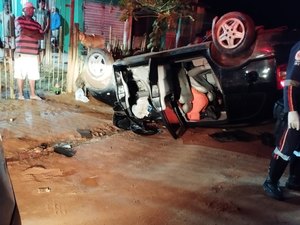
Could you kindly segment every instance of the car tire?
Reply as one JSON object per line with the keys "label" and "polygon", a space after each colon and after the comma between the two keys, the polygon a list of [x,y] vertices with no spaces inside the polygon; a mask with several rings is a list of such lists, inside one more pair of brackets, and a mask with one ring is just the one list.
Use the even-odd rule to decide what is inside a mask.
{"label": "car tire", "polygon": [[235,56],[240,53],[248,49],[250,45],[254,42],[256,34],[255,31],[255,26],[253,20],[247,15],[243,13],[239,12],[230,12],[225,14],[220,18],[215,20],[213,24],[212,31],[213,44],[218,51],[222,54],[230,55],[231,56]]}
{"label": "car tire", "polygon": [[94,89],[104,90],[105,89],[111,85],[113,81],[113,70],[112,65],[114,61],[111,55],[106,50],[100,49],[94,49],[90,51],[86,57],[83,70],[81,76],[83,80],[84,80],[87,87],[90,87]]}

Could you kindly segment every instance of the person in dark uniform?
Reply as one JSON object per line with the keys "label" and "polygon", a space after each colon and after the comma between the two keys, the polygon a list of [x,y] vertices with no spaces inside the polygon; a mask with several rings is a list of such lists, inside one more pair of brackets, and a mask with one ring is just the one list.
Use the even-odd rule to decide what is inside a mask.
{"label": "person in dark uniform", "polygon": [[292,47],[290,52],[287,70],[287,76],[284,82],[283,98],[284,104],[284,118],[286,122],[285,124],[279,132],[276,142],[276,147],[272,154],[272,158],[270,163],[268,176],[263,185],[264,191],[268,196],[278,200],[284,200],[283,191],[280,186],[279,181],[289,162],[290,164],[289,176],[285,188],[293,190],[300,191],[300,123],[299,119],[300,105],[300,41]]}

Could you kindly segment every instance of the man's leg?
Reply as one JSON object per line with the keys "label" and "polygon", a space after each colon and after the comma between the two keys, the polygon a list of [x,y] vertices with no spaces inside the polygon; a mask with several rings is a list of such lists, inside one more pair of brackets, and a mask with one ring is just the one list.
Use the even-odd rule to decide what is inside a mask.
{"label": "man's leg", "polygon": [[37,100],[41,100],[41,98],[35,94],[35,80],[29,80],[30,90],[30,99]]}
{"label": "man's leg", "polygon": [[[279,180],[283,173],[290,159],[293,158],[293,151],[299,148],[299,138],[300,140],[299,132],[295,129],[288,129],[286,124],[282,134],[277,136],[279,137],[275,144],[280,147],[276,147],[273,153],[273,158],[270,164],[269,176],[266,180],[263,186],[265,191],[267,195],[271,197],[279,200],[283,200],[283,196],[281,188],[279,186]],[[292,162],[292,169],[295,164],[296,163]]]}
{"label": "man's leg", "polygon": [[17,79],[18,91],[18,99],[20,100],[24,100],[23,90],[24,86],[24,80],[22,79]]}
{"label": "man's leg", "polygon": [[39,55],[40,59],[39,57],[40,63],[41,64],[45,63],[44,62],[45,51],[46,45],[45,47],[46,41],[45,39],[41,40],[40,41],[39,45],[40,43]]}
{"label": "man's leg", "polygon": [[41,49],[39,53],[39,59],[41,66],[44,62],[44,59],[45,53],[44,49]]}
{"label": "man's leg", "polygon": [[30,99],[37,100],[41,100],[41,98],[40,97],[36,95],[35,90],[36,79],[37,80],[41,79],[40,78],[39,64],[40,64],[39,60],[39,55],[29,55],[28,58],[28,64],[33,65],[28,69],[27,74],[28,72],[28,77],[30,89]]}
{"label": "man's leg", "polygon": [[273,156],[270,162],[269,171],[269,172],[268,176],[263,185],[263,188],[265,192],[268,196],[278,200],[283,200],[283,193],[281,188],[279,185],[279,181],[287,166],[289,162],[289,157],[283,157],[286,159],[284,159],[275,153],[280,150],[276,148],[273,154]]}
{"label": "man's leg", "polygon": [[14,60],[14,56],[15,44],[15,37],[10,37],[10,52],[12,60]]}

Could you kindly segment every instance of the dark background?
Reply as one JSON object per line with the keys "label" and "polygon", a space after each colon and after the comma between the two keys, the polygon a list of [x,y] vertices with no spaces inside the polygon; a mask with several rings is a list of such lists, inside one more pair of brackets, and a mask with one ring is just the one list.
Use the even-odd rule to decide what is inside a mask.
{"label": "dark background", "polygon": [[300,28],[300,0],[259,0],[261,1],[255,0],[202,0],[201,2],[208,12],[216,15],[221,16],[227,12],[234,11],[239,11],[247,14],[252,17],[256,25],[263,25],[270,28],[280,26],[287,26],[291,28]]}

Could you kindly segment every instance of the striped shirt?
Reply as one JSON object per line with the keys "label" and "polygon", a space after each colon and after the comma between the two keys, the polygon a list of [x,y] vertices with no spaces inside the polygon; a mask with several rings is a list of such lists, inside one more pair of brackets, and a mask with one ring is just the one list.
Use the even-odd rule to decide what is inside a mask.
{"label": "striped shirt", "polygon": [[42,31],[40,24],[32,19],[28,20],[25,16],[20,16],[15,20],[16,36],[17,36],[16,41],[16,48],[15,52],[24,54],[37,55],[39,54],[39,47],[38,40],[35,38],[24,35],[21,34],[21,30],[25,29],[33,32],[38,32]]}

